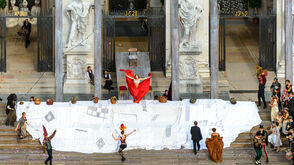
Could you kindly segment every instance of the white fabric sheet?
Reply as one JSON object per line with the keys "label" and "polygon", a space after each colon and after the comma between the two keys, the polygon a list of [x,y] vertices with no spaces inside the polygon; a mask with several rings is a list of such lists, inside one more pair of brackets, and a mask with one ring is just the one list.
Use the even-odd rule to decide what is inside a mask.
{"label": "white fabric sheet", "polygon": [[165,148],[172,149],[179,149],[182,145],[186,148],[192,148],[192,144],[190,132],[190,128],[195,120],[199,122],[203,137],[200,148],[205,149],[205,139],[211,135],[211,128],[215,127],[223,138],[225,147],[229,147],[230,145],[241,132],[249,131],[252,127],[261,123],[255,103],[251,102],[238,102],[235,106],[224,100],[199,100],[194,104],[190,104],[189,100],[177,101],[169,101],[166,103],[160,103],[157,101],[143,101],[139,104],[135,104],[130,101],[119,100],[117,104],[111,104],[109,100],[99,100],[98,104],[88,101],[78,101],[75,105],[68,102],[57,103],[56,101],[53,105],[47,105],[43,101],[40,106],[26,101],[23,105],[17,105],[17,118],[20,118],[22,112],[26,112],[29,125],[27,129],[34,139],[39,139],[42,143],[43,137],[43,132],[42,125],[45,125],[50,136],[56,127],[57,133],[52,141],[53,149],[60,151],[70,151],[86,153],[108,153],[117,151],[119,143],[112,138],[112,132],[117,138],[120,134],[119,126],[123,122],[127,127],[126,134],[134,129],[138,130],[127,138],[128,149],[149,149],[160,150]]}

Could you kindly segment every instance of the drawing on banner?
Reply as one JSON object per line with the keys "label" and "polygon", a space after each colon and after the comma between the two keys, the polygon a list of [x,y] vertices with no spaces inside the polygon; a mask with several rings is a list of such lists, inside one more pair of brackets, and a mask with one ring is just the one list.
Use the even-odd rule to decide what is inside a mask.
{"label": "drawing on banner", "polygon": [[87,113],[89,115],[94,117],[101,118],[104,120],[105,119],[107,119],[107,115],[109,112],[109,111],[106,106],[99,105],[99,107],[92,106],[88,106]]}
{"label": "drawing on banner", "polygon": [[101,138],[96,142],[97,147],[101,150],[105,144],[104,140]]}
{"label": "drawing on banner", "polygon": [[166,137],[171,137],[171,130],[172,126],[170,125],[168,125],[165,130]]}
{"label": "drawing on banner", "polygon": [[152,121],[154,121],[158,118],[159,114],[157,114],[153,116]]}
{"label": "drawing on banner", "polygon": [[82,132],[87,132],[87,130],[77,129],[74,130]]}
{"label": "drawing on banner", "polygon": [[50,122],[55,119],[55,118],[52,112],[50,111],[46,114],[45,118],[47,122]]}

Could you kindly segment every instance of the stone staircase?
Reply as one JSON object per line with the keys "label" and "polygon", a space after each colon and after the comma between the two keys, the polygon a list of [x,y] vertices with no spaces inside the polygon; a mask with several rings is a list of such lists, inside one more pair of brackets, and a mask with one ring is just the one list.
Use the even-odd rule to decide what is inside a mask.
{"label": "stone staircase", "polygon": [[[254,127],[250,130],[250,131],[239,134],[239,135],[236,139],[231,145],[230,148],[234,150],[236,148],[241,148],[251,150],[253,157],[255,154],[255,153],[252,146],[252,139],[254,138],[255,134],[259,129],[259,125]],[[283,164],[283,163],[287,164],[291,164],[290,161],[286,160],[285,157],[285,151],[281,151],[278,153],[271,151],[272,149],[268,146],[267,145],[268,156],[269,154],[270,163],[277,164]],[[261,108],[264,106],[260,106],[259,109],[259,114],[262,121],[262,123],[261,123],[267,131],[267,133],[270,128],[271,124],[271,110],[269,106],[265,109]],[[281,141],[283,142],[283,146],[281,148],[282,150],[287,148],[288,146],[288,142],[286,141]],[[265,162],[265,156],[263,152],[263,155],[262,162]]]}
{"label": "stone staircase", "polygon": [[32,137],[30,136],[17,142],[17,134],[14,130],[15,127],[9,126],[5,126],[4,122],[5,122],[6,117],[5,108],[6,104],[2,103],[0,105],[0,150],[5,149],[11,150],[26,149],[38,149],[38,151],[41,147],[41,146],[38,140],[32,140]]}
{"label": "stone staircase", "polygon": [[[14,74],[8,73],[3,73],[0,76],[0,92],[4,100],[7,95],[11,93],[15,93],[19,95],[24,95],[24,94],[37,96],[40,95],[48,95],[48,97],[55,94],[55,76],[53,72],[43,72],[27,71],[23,71],[15,72]],[[152,72],[153,76],[152,79],[153,95],[159,95],[163,94],[164,90],[168,89],[171,81],[170,78],[166,78],[162,72]],[[116,88],[109,95],[117,95],[117,85],[115,73],[112,73],[113,84],[112,87]],[[102,89],[102,94],[108,94],[108,90]],[[94,87],[91,87],[91,94],[94,93]]]}
{"label": "stone staircase", "polygon": [[[4,126],[4,121],[6,117],[5,110],[5,104],[1,103],[0,106],[0,164],[18,165],[21,164],[42,164],[46,157],[46,155],[42,154],[41,146],[38,140],[34,140],[30,137],[20,141],[19,144],[16,140],[17,134],[13,131],[14,127]],[[162,164],[160,165],[181,164],[185,165],[196,164],[207,164],[205,165],[217,164],[210,160],[207,150],[202,150],[195,156],[192,150],[183,149],[171,150],[164,149],[159,151],[151,150],[126,150],[125,155],[127,159],[123,164],[138,164],[155,165]],[[223,152],[223,160],[222,165],[252,165],[255,153],[252,147],[251,140],[252,137],[258,129],[258,125],[251,130],[251,131],[240,134],[234,143],[233,141],[230,148],[225,148]],[[53,151],[53,164],[76,164],[91,165],[95,164],[99,165],[122,164],[119,156],[117,153],[103,154],[85,154],[73,152],[65,152]],[[282,151],[278,153],[273,152],[268,149],[268,152],[270,160],[269,165],[290,165],[291,163],[285,159],[285,153]],[[270,109],[260,109],[259,113],[263,121],[264,127],[269,128],[270,124]],[[262,160],[262,164],[265,164],[265,156],[263,155]]]}

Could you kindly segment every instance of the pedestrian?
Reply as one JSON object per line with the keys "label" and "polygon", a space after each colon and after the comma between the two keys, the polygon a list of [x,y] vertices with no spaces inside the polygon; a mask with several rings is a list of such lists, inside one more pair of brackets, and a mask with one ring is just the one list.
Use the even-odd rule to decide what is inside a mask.
{"label": "pedestrian", "polygon": [[278,81],[278,78],[276,78],[278,77],[274,78],[274,80],[270,88],[272,92],[273,95],[277,95],[279,99],[281,96],[280,92],[281,90],[281,85]]}
{"label": "pedestrian", "polygon": [[256,135],[261,135],[261,136],[264,140],[265,141],[265,145],[263,145],[265,156],[266,154],[266,161],[268,164],[269,160],[267,152],[266,147],[268,144],[268,139],[267,141],[268,137],[267,131],[264,130],[264,126],[262,124],[261,126],[260,124],[259,129],[256,133]]}
{"label": "pedestrian", "polygon": [[274,120],[276,116],[279,112],[279,110],[277,101],[277,99],[278,101],[277,96],[272,96],[271,99],[272,97],[271,103],[269,105],[271,108],[271,121],[275,121]]}
{"label": "pedestrian", "polygon": [[18,141],[21,139],[25,138],[27,135],[26,127],[28,123],[27,122],[26,113],[24,112],[22,112],[22,116],[19,120],[15,129],[15,131],[18,131],[18,135],[17,140]]}
{"label": "pedestrian", "polygon": [[256,134],[253,140],[254,149],[256,153],[255,162],[256,165],[257,165],[261,164],[260,160],[262,155],[262,146],[265,145],[265,140],[262,136],[261,134]]}
{"label": "pedestrian", "polygon": [[49,160],[50,161],[50,165],[52,165],[52,158],[53,160],[52,152],[52,148],[51,141],[54,137],[56,133],[56,128],[52,135],[48,137],[48,134],[46,129],[44,125],[43,127],[44,134],[43,147],[43,152],[44,154],[46,149],[48,156],[49,157],[45,160],[45,164],[48,165]]}
{"label": "pedestrian", "polygon": [[290,95],[287,99],[288,101],[287,106],[289,113],[289,115],[293,117],[294,119],[294,94],[292,93],[290,93]]}
{"label": "pedestrian", "polygon": [[292,86],[290,82],[290,80],[286,80],[285,83],[285,89],[286,89],[288,94],[292,93]]}
{"label": "pedestrian", "polygon": [[[198,122],[196,121],[194,121],[194,126],[192,127],[191,128],[190,132],[192,136],[193,144],[193,148],[195,156],[197,154],[198,153],[196,152],[200,150],[200,146],[199,141],[202,140],[202,136],[200,128],[196,125],[198,125]],[[197,151],[196,149],[196,143],[197,144]]]}
{"label": "pedestrian", "polygon": [[266,108],[266,104],[264,92],[266,81],[266,74],[264,73],[260,74],[257,76],[259,82],[258,93],[258,106],[261,106],[261,98],[263,102],[264,104],[264,108],[263,106],[264,110]]}
{"label": "pedestrian", "polygon": [[118,153],[119,153],[121,157],[121,161],[125,161],[126,160],[123,153],[123,150],[127,147],[126,138],[133,133],[136,132],[136,129],[131,132],[127,134],[124,133],[124,130],[127,128],[123,125],[125,124],[121,124],[120,128],[121,132],[121,136],[119,138],[115,138],[113,134],[112,135],[113,139],[118,141],[118,139],[121,143]]}

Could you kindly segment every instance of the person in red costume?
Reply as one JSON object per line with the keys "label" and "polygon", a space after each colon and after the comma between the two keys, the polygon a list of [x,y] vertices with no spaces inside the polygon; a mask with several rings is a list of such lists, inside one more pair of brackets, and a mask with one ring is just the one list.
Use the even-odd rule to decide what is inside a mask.
{"label": "person in red costume", "polygon": [[138,74],[134,75],[132,70],[119,70],[125,72],[126,80],[130,93],[133,97],[134,104],[135,103],[139,103],[145,95],[149,92],[150,86],[150,81],[152,74],[150,73],[149,72],[148,77],[144,78],[140,78]]}

